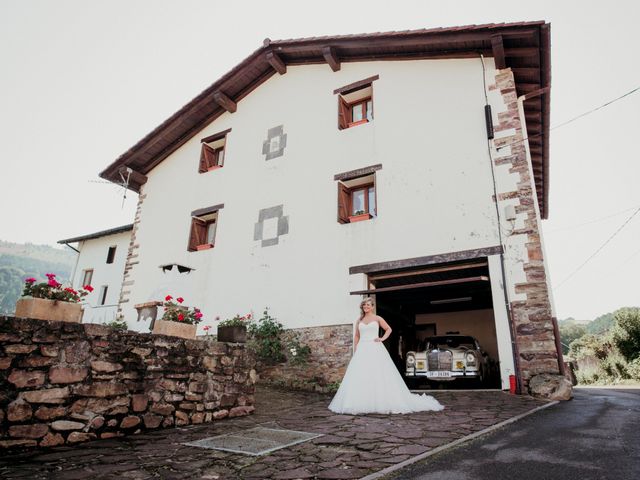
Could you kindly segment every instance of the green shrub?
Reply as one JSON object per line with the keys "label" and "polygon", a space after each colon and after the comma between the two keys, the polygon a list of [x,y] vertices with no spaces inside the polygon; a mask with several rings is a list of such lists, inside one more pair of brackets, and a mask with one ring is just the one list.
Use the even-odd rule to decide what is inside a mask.
{"label": "green shrub", "polygon": [[308,345],[304,345],[300,343],[298,338],[294,337],[287,342],[286,351],[287,360],[294,365],[303,365],[307,363],[311,353],[311,349]]}
{"label": "green shrub", "polygon": [[612,338],[613,342],[628,362],[640,357],[640,308],[624,308],[619,310],[615,314],[615,323],[612,332]]}
{"label": "green shrub", "polygon": [[119,320],[114,320],[110,322],[105,324],[107,326],[116,330],[120,331],[124,331],[128,330],[128,326],[126,321],[125,320],[117,321]]}
{"label": "green shrub", "polygon": [[259,361],[269,364],[279,363],[285,360],[286,358],[283,352],[284,347],[281,339],[281,335],[284,331],[283,325],[270,315],[266,307],[262,317],[248,324],[247,331],[249,335],[248,346],[254,353]]}
{"label": "green shrub", "polygon": [[634,380],[640,381],[640,357],[638,357],[628,363],[627,368],[627,372],[630,378]]}

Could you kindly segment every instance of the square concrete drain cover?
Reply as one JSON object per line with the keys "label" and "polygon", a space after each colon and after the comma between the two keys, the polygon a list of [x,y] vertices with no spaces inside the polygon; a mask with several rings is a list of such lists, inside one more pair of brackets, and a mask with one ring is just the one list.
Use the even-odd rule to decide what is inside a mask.
{"label": "square concrete drain cover", "polygon": [[266,454],[277,450],[313,439],[323,435],[305,432],[262,427],[256,427],[248,430],[218,436],[187,443],[185,445],[257,456]]}

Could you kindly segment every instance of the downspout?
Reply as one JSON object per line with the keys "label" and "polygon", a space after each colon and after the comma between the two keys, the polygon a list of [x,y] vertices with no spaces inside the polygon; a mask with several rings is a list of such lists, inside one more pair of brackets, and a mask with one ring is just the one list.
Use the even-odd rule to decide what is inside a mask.
{"label": "downspout", "polygon": [[63,244],[65,245],[73,250],[77,253],[76,259],[71,275],[70,282],[72,287],[74,286],[75,276],[76,273],[80,255],[80,250],[77,249],[73,247],[68,243]]}

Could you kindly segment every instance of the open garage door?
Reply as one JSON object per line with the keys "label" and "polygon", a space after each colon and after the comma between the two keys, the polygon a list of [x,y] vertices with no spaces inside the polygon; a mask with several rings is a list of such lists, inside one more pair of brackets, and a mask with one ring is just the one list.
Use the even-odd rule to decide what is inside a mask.
{"label": "open garage door", "polygon": [[500,388],[501,384],[498,366],[500,362],[488,258],[470,260],[406,269],[380,271],[368,274],[369,289],[350,293],[375,296],[377,312],[389,323],[394,331],[385,344],[398,368],[411,388]]}

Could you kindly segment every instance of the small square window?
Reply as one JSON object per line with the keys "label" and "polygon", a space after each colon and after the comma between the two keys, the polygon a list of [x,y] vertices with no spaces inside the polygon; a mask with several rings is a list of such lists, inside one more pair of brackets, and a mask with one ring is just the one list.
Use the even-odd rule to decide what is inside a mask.
{"label": "small square window", "polygon": [[202,143],[199,167],[199,173],[205,173],[209,171],[215,170],[224,166],[226,150],[226,136],[230,129],[205,138],[201,140]]}
{"label": "small square window", "polygon": [[116,251],[117,246],[110,246],[108,250],[108,253],[106,261],[107,264],[111,264],[114,263],[114,262]]}
{"label": "small square window", "polygon": [[192,217],[191,229],[188,248],[189,251],[198,251],[213,248],[215,241],[218,219],[218,210],[210,213]]}
{"label": "small square window", "polygon": [[375,174],[362,177],[338,182],[338,222],[343,223],[352,223],[364,220],[368,220],[377,216],[377,204],[375,182]]}
{"label": "small square window", "polygon": [[373,82],[380,77],[376,75],[334,90],[334,94],[338,94],[338,128],[342,130],[373,121],[374,116],[373,109]]}
{"label": "small square window", "polygon": [[82,281],[80,286],[78,287],[82,287],[87,285],[91,285],[93,273],[93,269],[87,269],[83,271]]}

